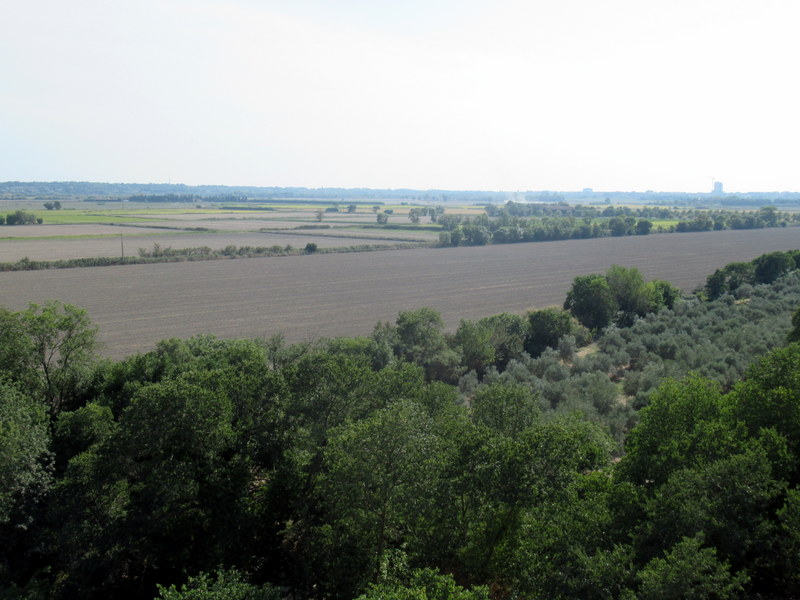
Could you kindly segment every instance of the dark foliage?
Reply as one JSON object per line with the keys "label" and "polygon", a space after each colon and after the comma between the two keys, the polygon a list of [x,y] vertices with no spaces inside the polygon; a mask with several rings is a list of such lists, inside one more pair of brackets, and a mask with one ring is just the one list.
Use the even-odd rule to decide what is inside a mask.
{"label": "dark foliage", "polygon": [[[712,302],[684,300],[606,330],[589,351],[576,351],[581,331],[568,314],[557,310],[463,321],[453,335],[445,333],[439,313],[427,308],[399,313],[395,324],[379,324],[369,338],[335,339],[287,346],[281,339],[221,341],[210,336],[164,341],[151,351],[116,362],[98,360],[93,353],[94,331],[81,310],[52,304],[0,316],[0,596],[33,600],[77,598],[166,599],[264,598],[476,600],[518,598],[783,598],[800,596],[800,375],[800,344],[782,347],[800,292],[800,275],[791,272],[767,284],[744,285]],[[641,289],[635,272],[619,268],[606,281],[619,307]],[[43,364],[40,341],[55,350]]]}
{"label": "dark foliage", "polygon": [[[522,203],[510,201],[503,206],[486,205],[486,214],[475,217],[445,216],[438,220],[447,233],[440,240],[440,245],[444,246],[496,244],[636,235],[646,235],[654,233],[710,231],[728,229],[752,229],[800,224],[800,215],[796,213],[780,213],[772,206],[765,206],[756,211],[738,212],[726,210],[714,211],[650,207],[632,208],[624,206],[608,206],[604,208],[567,203],[548,196],[539,202]],[[654,227],[652,219],[679,221],[676,225]]]}

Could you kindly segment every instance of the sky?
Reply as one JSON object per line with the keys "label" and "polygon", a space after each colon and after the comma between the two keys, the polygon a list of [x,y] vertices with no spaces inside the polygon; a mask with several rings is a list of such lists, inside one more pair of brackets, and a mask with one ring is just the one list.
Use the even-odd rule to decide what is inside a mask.
{"label": "sky", "polygon": [[800,2],[793,0],[132,0],[0,0],[0,181],[80,181],[230,185],[488,190],[710,191],[714,180],[723,182],[725,191],[800,191],[800,81],[798,77]]}

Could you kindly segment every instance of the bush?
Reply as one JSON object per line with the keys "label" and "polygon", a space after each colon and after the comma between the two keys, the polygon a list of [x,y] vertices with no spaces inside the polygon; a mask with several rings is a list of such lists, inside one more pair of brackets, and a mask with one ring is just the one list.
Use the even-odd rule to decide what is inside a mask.
{"label": "bush", "polygon": [[175,585],[168,587],[158,586],[159,594],[156,600],[280,600],[282,596],[280,590],[270,585],[258,586],[247,583],[241,574],[234,569],[217,571],[211,576],[205,573],[201,573],[195,577],[190,577],[187,583],[177,589]]}
{"label": "bush", "polygon": [[732,574],[728,563],[718,559],[715,548],[704,547],[702,534],[691,538],[685,537],[664,554],[663,558],[658,557],[651,560],[638,575],[640,586],[637,597],[642,600],[692,599],[733,598],[739,596],[749,578],[743,573]]}
{"label": "bush", "polygon": [[38,222],[35,216],[22,210],[18,210],[13,213],[6,214],[5,223],[8,225],[30,225]]}
{"label": "bush", "polygon": [[570,361],[574,358],[577,346],[575,337],[572,335],[565,335],[559,340],[557,349],[559,357],[563,360]]}
{"label": "bush", "polygon": [[[529,334],[525,344],[525,349],[533,358],[542,354],[546,348],[556,348],[560,339],[566,336],[574,336],[578,331],[578,322],[566,310],[552,308],[530,312],[528,316]],[[573,345],[576,339],[572,337]]]}

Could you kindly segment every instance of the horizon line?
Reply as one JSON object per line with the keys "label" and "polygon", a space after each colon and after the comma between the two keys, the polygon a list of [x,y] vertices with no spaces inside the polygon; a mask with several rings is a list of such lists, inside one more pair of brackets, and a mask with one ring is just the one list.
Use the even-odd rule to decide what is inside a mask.
{"label": "horizon line", "polygon": [[546,193],[557,194],[589,194],[593,195],[612,194],[664,194],[718,196],[734,196],[738,194],[796,194],[800,192],[792,190],[770,190],[726,191],[681,191],[648,189],[644,190],[605,190],[588,187],[580,189],[555,189],[549,188],[520,190],[494,189],[419,188],[407,187],[323,186],[230,184],[218,184],[210,183],[194,184],[163,182],[143,182],[67,180],[33,181],[9,180],[0,182],[0,186],[9,185],[49,185],[64,184],[146,186],[163,186],[193,188],[213,187],[220,188],[292,189],[315,190],[366,190],[384,192],[421,192],[425,193],[436,192],[514,194]]}

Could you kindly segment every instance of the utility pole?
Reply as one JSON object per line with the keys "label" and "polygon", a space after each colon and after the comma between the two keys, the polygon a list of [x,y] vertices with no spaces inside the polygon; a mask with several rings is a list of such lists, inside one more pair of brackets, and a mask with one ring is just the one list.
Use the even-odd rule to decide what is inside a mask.
{"label": "utility pole", "polygon": [[123,239],[123,235],[124,234],[120,233],[121,255],[123,262],[124,260],[124,250]]}

